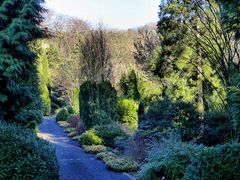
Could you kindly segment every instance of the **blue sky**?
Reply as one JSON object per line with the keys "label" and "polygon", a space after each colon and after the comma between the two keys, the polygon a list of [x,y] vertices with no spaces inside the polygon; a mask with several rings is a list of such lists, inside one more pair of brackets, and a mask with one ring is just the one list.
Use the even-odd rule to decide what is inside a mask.
{"label": "blue sky", "polygon": [[46,0],[47,4],[47,8],[52,9],[54,12],[66,15],[77,17],[84,20],[89,22],[93,25],[100,23],[104,23],[107,27],[112,28],[125,29],[132,28],[144,25],[151,22],[157,22],[158,18],[158,5],[160,4],[160,0]]}

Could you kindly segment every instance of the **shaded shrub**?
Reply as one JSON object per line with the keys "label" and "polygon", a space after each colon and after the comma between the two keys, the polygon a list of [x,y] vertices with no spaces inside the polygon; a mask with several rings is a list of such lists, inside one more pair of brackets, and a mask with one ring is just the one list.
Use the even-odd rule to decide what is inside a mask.
{"label": "shaded shrub", "polygon": [[227,96],[228,104],[228,108],[230,112],[232,121],[232,124],[239,137],[239,141],[240,139],[240,73],[234,75],[231,81],[231,85],[228,90],[228,98]]}
{"label": "shaded shrub", "polygon": [[112,120],[116,120],[116,106],[117,102],[116,97],[117,97],[116,90],[112,86],[110,82],[104,81],[100,83],[90,82],[91,81],[87,81],[81,85],[80,90],[80,109],[81,109],[80,113],[80,117],[83,122],[87,128],[90,128],[96,125],[108,124],[112,122]]}
{"label": "shaded shrub", "polygon": [[172,129],[176,128],[180,129],[182,140],[187,141],[198,138],[198,137],[200,133],[200,127],[201,123],[199,120],[199,113],[198,113],[193,105],[189,103],[187,103],[180,101],[173,102],[167,99],[163,99],[165,100],[159,100],[151,104],[148,111],[145,116],[145,121],[149,123],[151,127],[159,127],[163,129],[168,129],[168,128]]}
{"label": "shaded shrub", "polygon": [[79,141],[81,144],[82,145],[99,145],[103,144],[103,139],[96,135],[96,134],[94,129],[91,129],[86,131],[80,136]]}
{"label": "shaded shrub", "polygon": [[188,168],[184,177],[187,180],[205,180],[226,179],[237,180],[240,176],[240,144],[236,143],[231,144],[219,145],[214,148],[215,147],[209,148],[204,148],[204,150],[196,157],[192,160],[192,162]]}
{"label": "shaded shrub", "polygon": [[208,146],[212,146],[218,144],[226,142],[231,139],[231,133],[232,127],[231,129],[231,124],[229,116],[226,112],[209,112],[204,115],[204,127],[203,132],[198,142],[204,144]]}
{"label": "shaded shrub", "polygon": [[56,116],[56,121],[67,121],[67,120],[69,116],[69,115],[68,111],[64,108],[63,108],[59,110]]}
{"label": "shaded shrub", "polygon": [[106,151],[107,148],[105,146],[101,145],[93,145],[89,146],[83,146],[84,149],[86,153],[95,154],[100,153]]}
{"label": "shaded shrub", "polygon": [[117,106],[117,110],[119,118],[119,122],[130,129],[135,130],[138,128],[138,103],[136,101],[129,99],[119,98]]}
{"label": "shaded shrub", "polygon": [[120,137],[125,137],[127,136],[121,128],[121,127],[117,125],[112,124],[110,125],[98,126],[94,128],[96,135],[102,139],[103,140],[103,144],[110,147],[114,147],[115,144],[114,143],[115,138]]}
{"label": "shaded shrub", "polygon": [[71,115],[68,119],[67,121],[70,125],[72,127],[76,127],[77,128],[80,122],[80,117],[76,115]]}
{"label": "shaded shrub", "polygon": [[74,112],[73,107],[70,105],[69,104],[66,108],[68,113],[71,114],[75,113]]}
{"label": "shaded shrub", "polygon": [[198,152],[198,151],[202,149],[196,145],[195,145],[188,143],[181,142],[181,138],[175,135],[176,134],[171,134],[168,138],[164,138],[152,148],[149,152],[148,159],[148,163],[144,165],[143,166],[140,171],[138,175],[139,179],[163,179],[161,178],[168,179],[182,179],[185,173],[186,169],[191,162],[192,157]]}
{"label": "shaded shrub", "polygon": [[127,76],[125,75],[122,76],[120,80],[120,87],[122,91],[124,96],[129,98],[131,99],[138,100],[140,99],[140,95],[138,89],[138,81],[137,76],[134,70],[132,69]]}
{"label": "shaded shrub", "polygon": [[0,122],[0,179],[58,179],[58,163],[56,158],[55,153],[48,143],[36,137],[32,130],[25,129],[14,125],[9,125],[4,122]]}

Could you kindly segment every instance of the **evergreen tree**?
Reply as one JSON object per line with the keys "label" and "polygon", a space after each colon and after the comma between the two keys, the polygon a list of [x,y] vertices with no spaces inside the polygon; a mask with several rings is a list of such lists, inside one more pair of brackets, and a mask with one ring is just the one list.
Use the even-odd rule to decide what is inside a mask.
{"label": "evergreen tree", "polygon": [[36,46],[40,47],[39,49],[37,62],[37,66],[39,82],[40,95],[42,104],[42,111],[43,115],[49,115],[51,111],[51,102],[49,93],[50,81],[50,77],[49,66],[48,57],[46,53],[46,48],[43,46],[45,45],[44,42],[40,42],[36,44],[38,45]]}
{"label": "evergreen tree", "polygon": [[44,36],[44,31],[39,26],[43,19],[41,14],[45,11],[43,7],[43,0],[1,0],[0,11],[0,119],[1,119],[30,127],[34,127],[41,118],[41,114],[39,111],[41,105],[39,97],[38,82],[36,66],[36,55],[30,50],[29,43],[36,39]]}

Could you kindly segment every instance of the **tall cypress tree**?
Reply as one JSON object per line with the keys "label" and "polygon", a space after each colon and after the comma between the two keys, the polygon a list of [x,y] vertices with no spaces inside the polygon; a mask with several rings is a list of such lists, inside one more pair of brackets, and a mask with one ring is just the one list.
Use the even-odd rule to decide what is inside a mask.
{"label": "tall cypress tree", "polygon": [[34,127],[36,123],[40,121],[41,115],[39,111],[41,105],[39,97],[38,82],[36,66],[36,55],[30,50],[29,43],[35,39],[43,37],[45,33],[39,26],[43,19],[42,14],[45,10],[43,7],[44,0],[0,0],[0,119],[30,127]]}

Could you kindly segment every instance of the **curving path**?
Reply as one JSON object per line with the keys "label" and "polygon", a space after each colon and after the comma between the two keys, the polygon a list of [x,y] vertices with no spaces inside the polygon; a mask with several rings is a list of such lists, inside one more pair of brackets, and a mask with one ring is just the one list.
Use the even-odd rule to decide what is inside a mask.
{"label": "curving path", "polygon": [[60,167],[60,179],[63,180],[127,180],[131,179],[127,174],[123,173],[119,173],[113,172],[108,170],[102,162],[96,159],[94,155],[90,155],[85,153],[83,149],[79,147],[78,143],[69,138],[64,132],[62,128],[58,126],[56,122],[54,117],[46,117],[43,122],[40,126],[40,131],[38,134],[39,137],[46,140],[50,142],[56,150],[57,159],[58,159]]}

